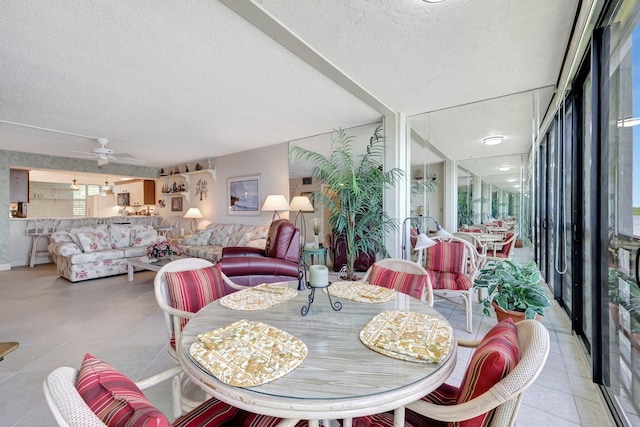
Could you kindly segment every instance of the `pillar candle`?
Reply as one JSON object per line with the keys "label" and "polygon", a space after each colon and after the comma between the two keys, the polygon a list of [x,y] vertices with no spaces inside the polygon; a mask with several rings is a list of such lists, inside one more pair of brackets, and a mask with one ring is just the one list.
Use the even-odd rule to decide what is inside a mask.
{"label": "pillar candle", "polygon": [[309,285],[312,287],[324,287],[328,286],[328,268],[323,265],[311,265],[309,273]]}

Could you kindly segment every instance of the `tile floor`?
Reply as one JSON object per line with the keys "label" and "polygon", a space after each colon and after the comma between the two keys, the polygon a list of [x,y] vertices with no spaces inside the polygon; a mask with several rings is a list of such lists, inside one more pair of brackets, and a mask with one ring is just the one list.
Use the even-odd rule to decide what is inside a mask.
{"label": "tile floor", "polygon": [[[20,348],[0,362],[0,426],[56,426],[43,396],[42,381],[49,372],[59,366],[79,367],[84,354],[88,352],[109,362],[133,379],[142,379],[173,365],[165,349],[167,339],[161,312],[156,305],[153,292],[154,272],[144,271],[136,273],[134,282],[128,282],[125,275],[73,284],[58,277],[53,264],[43,264],[31,269],[23,267],[0,273],[0,341],[20,341]],[[525,395],[516,426],[520,427],[561,426],[613,426],[595,385],[591,383],[587,364],[566,317],[557,305],[542,319],[551,336],[551,349],[549,358],[542,374]],[[496,319],[483,316],[480,305],[474,304],[474,334],[466,334],[464,310],[448,303],[437,303],[436,308],[447,317],[461,338],[482,337],[494,323]],[[153,403],[170,416],[170,388],[167,382],[144,392]],[[459,382],[471,353],[460,351],[458,365],[451,378]]]}

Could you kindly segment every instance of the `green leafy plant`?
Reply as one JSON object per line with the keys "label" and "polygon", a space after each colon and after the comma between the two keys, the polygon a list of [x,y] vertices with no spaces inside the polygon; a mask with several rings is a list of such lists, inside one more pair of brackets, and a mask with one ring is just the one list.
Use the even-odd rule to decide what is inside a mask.
{"label": "green leafy plant", "polygon": [[353,136],[347,135],[344,129],[338,129],[333,140],[331,153],[326,157],[311,150],[296,146],[291,149],[292,156],[310,161],[314,164],[313,176],[323,184],[322,191],[314,192],[313,199],[325,205],[329,213],[329,225],[337,236],[344,236],[346,244],[347,266],[347,275],[349,279],[355,279],[354,264],[358,253],[380,253],[384,258],[389,255],[383,243],[387,234],[398,229],[397,221],[386,213],[383,208],[383,191],[396,183],[404,175],[404,171],[397,167],[383,172],[384,147],[381,127],[377,127],[370,139],[363,156],[355,156],[353,148]]}
{"label": "green leafy plant", "polygon": [[551,305],[551,300],[540,283],[541,275],[536,265],[533,261],[523,266],[508,260],[498,262],[494,269],[482,269],[475,280],[475,286],[488,289],[487,295],[483,300],[483,311],[488,317],[490,313],[489,308],[493,302],[506,311],[512,311],[525,312],[525,319],[534,319],[537,314],[543,315],[545,308]]}

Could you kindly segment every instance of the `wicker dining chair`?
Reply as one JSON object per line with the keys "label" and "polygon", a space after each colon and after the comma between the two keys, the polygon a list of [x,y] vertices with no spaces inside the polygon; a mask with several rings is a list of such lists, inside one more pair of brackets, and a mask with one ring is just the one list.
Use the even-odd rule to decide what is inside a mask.
{"label": "wicker dining chair", "polygon": [[[147,400],[142,391],[175,377],[182,369],[177,365],[151,377],[135,383],[108,364],[94,358],[88,360],[86,356],[82,367],[93,364],[84,371],[69,367],[60,367],[49,373],[43,383],[45,398],[54,417],[59,426],[70,427],[103,427],[109,425],[124,425],[128,421],[134,425],[169,425],[177,427],[192,427],[230,425],[241,427],[258,425],[266,427],[302,427],[308,425],[305,421],[282,419],[256,414],[237,408],[213,398],[202,403],[196,408],[171,422]],[[87,403],[84,398],[94,399]],[[92,369],[93,375],[86,372]]]}
{"label": "wicker dining chair", "polygon": [[[154,291],[157,303],[163,312],[165,320],[165,327],[169,338],[168,353],[173,360],[179,363],[179,359],[176,350],[180,340],[180,333],[184,325],[201,307],[193,305],[191,301],[185,301],[185,305],[190,305],[193,311],[187,311],[172,306],[166,273],[178,273],[195,272],[215,266],[211,262],[198,258],[182,258],[171,262],[162,267],[156,274],[154,281]],[[217,273],[212,275],[199,274],[183,281],[184,286],[196,287],[204,285],[201,281],[212,277],[220,277],[224,283],[213,283],[209,285],[215,290],[208,290],[203,293],[212,298],[209,302],[203,295],[204,303],[210,303],[232,291],[246,289],[247,287],[235,284],[216,266]],[[189,387],[189,381],[182,375],[177,375],[172,382],[173,408],[174,416],[178,416],[184,410],[191,410],[202,401],[190,398],[182,391]],[[191,295],[192,291],[184,294]],[[199,288],[194,291],[200,293]]]}
{"label": "wicker dining chair", "polygon": [[[436,245],[426,249],[427,254],[425,268],[429,276],[434,297],[450,301],[465,308],[466,318],[466,331],[472,333],[472,296],[474,280],[479,268],[478,252],[472,244],[458,237],[450,236],[435,236],[431,238],[436,241]],[[463,300],[461,305],[459,299]]]}
{"label": "wicker dining chair", "polygon": [[[524,393],[534,382],[541,372],[549,355],[550,341],[548,330],[537,320],[525,320],[515,324],[517,336],[518,357],[509,357],[507,347],[514,342],[514,338],[508,337],[500,342],[492,344],[496,338],[495,329],[505,329],[501,324],[509,321],[499,323],[480,341],[457,340],[460,347],[476,348],[460,388],[445,383],[437,390],[417,401],[406,405],[405,426],[417,427],[441,426],[447,423],[458,425],[482,425],[486,427],[505,427],[514,426]],[[394,413],[385,413],[352,419],[352,427],[380,427],[393,425]],[[497,372],[495,366],[502,362],[504,373]],[[487,376],[493,376],[492,381],[487,381]],[[498,376],[499,380],[493,381]]]}
{"label": "wicker dining chair", "polygon": [[430,280],[428,278],[427,271],[417,263],[408,260],[391,258],[377,260],[367,271],[362,280],[363,282],[391,288],[414,297],[433,306],[434,298]]}

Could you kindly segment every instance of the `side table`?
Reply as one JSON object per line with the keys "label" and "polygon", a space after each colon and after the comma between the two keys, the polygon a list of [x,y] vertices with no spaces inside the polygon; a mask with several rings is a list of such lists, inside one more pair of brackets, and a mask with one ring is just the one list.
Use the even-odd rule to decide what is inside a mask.
{"label": "side table", "polygon": [[321,255],[323,258],[323,265],[327,265],[327,257],[328,251],[326,247],[313,248],[309,248],[305,247],[303,250],[303,254],[306,262],[306,258],[309,257],[310,261],[309,265],[313,265],[315,260],[315,256],[318,255],[318,262],[320,262]]}

